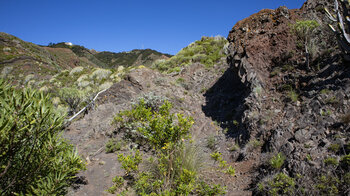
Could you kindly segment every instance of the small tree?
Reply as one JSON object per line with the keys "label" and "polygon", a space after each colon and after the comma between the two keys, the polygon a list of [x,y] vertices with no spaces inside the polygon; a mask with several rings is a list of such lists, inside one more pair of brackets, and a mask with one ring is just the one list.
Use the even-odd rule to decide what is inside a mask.
{"label": "small tree", "polygon": [[63,116],[58,116],[55,112],[49,97],[40,92],[27,88],[19,90],[13,88],[0,79],[0,195],[64,195],[65,189],[75,177],[75,175],[79,170],[84,169],[84,165],[74,148],[60,135],[62,128]]}
{"label": "small tree", "polygon": [[311,40],[312,36],[313,35],[315,30],[319,25],[316,21],[312,20],[300,20],[302,21],[297,21],[296,23],[292,25],[292,30],[297,36],[299,40],[304,46],[305,53],[306,59],[306,63],[308,70],[309,68],[310,50],[308,50],[312,47],[312,43],[313,44]]}

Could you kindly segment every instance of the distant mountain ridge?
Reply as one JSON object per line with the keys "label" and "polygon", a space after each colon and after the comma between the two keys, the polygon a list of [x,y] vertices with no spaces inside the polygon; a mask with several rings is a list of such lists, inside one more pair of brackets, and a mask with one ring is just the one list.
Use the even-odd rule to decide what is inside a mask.
{"label": "distant mountain ridge", "polygon": [[61,42],[55,44],[51,43],[47,46],[53,48],[67,48],[71,50],[79,57],[85,57],[96,64],[100,67],[107,68],[114,68],[119,66],[123,66],[125,67],[143,65],[148,66],[152,64],[155,60],[162,59],[166,59],[171,57],[172,55],[159,52],[155,50],[149,49],[135,49],[131,51],[127,52],[118,52],[118,53],[107,51],[98,52],[94,50],[90,50],[84,47],[85,46],[67,44],[67,42]]}
{"label": "distant mountain ridge", "polygon": [[0,31],[0,76],[10,79],[14,84],[18,84],[24,81],[27,75],[34,75],[37,80],[42,80],[49,79],[54,75],[59,73],[63,70],[69,70],[78,67],[82,67],[90,69],[102,68],[109,69],[116,69],[121,66],[124,68],[143,65],[148,66],[152,65],[154,61],[161,59],[168,59],[171,55],[162,53],[154,50],[148,49],[142,50],[138,49],[127,52],[116,53],[112,52],[98,52],[92,49],[88,49],[83,46],[67,44],[65,42],[57,43],[51,43],[47,46],[41,46],[28,42],[22,40],[12,35]]}

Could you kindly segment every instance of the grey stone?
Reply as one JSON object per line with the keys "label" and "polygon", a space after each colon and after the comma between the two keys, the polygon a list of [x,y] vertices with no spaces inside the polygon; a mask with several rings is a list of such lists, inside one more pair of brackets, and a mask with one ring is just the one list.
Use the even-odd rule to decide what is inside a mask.
{"label": "grey stone", "polygon": [[286,155],[287,155],[291,154],[294,150],[295,149],[292,143],[290,142],[288,142],[282,146],[281,151]]}
{"label": "grey stone", "polygon": [[311,135],[307,130],[303,129],[296,131],[294,135],[295,139],[299,142],[302,143],[308,140],[309,138],[310,140]]}

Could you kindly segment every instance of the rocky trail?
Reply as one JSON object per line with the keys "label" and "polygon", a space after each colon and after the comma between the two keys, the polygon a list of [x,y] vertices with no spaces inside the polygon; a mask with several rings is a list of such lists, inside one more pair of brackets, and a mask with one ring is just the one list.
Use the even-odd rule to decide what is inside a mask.
{"label": "rocky trail", "polygon": [[[182,71],[179,75],[170,77],[146,68],[135,70],[128,74],[123,81],[114,85],[98,98],[96,107],[87,114],[74,122],[67,128],[65,135],[73,144],[77,146],[79,153],[84,157],[87,162],[87,170],[80,174],[84,179],[81,185],[70,191],[72,195],[109,195],[106,191],[112,184],[112,177],[124,174],[117,159],[117,153],[105,153],[105,145],[111,134],[115,129],[111,123],[114,116],[119,111],[130,108],[132,100],[134,101],[143,94],[151,93],[155,96],[160,96],[167,97],[175,106],[175,111],[181,111],[187,115],[191,115],[194,119],[195,123],[192,129],[192,137],[206,155],[209,168],[204,170],[202,175],[214,182],[227,186],[229,195],[251,195],[251,191],[247,191],[251,182],[251,172],[254,165],[254,161],[245,161],[238,163],[233,162],[232,154],[229,150],[234,143],[234,138],[223,132],[234,125],[226,123],[229,114],[238,106],[234,100],[239,99],[241,90],[233,85],[231,85],[230,72],[228,65],[224,63],[215,67],[216,72],[204,68],[204,66],[199,64],[191,66]],[[228,164],[234,166],[236,173],[234,177],[215,171],[218,169],[213,168],[214,164],[209,158],[209,154],[213,151],[207,147],[207,139],[214,136],[216,150],[222,153]],[[218,83],[226,83],[226,89],[219,87]],[[128,147],[127,147],[118,153],[128,152]],[[240,92],[236,94],[231,94],[234,92]],[[209,91],[212,93],[204,93]]]}
{"label": "rocky trail", "polygon": [[[274,10],[263,10],[237,23],[228,35],[229,45],[224,49],[227,56],[210,69],[199,63],[195,63],[185,67],[178,74],[168,75],[146,68],[132,70],[121,82],[115,84],[98,98],[95,108],[86,115],[75,121],[66,129],[65,137],[78,147],[79,153],[88,161],[87,170],[79,174],[85,178],[75,189],[70,190],[70,195],[109,195],[105,190],[110,187],[114,176],[123,174],[117,159],[117,154],[107,154],[104,149],[105,144],[116,129],[111,123],[114,115],[118,112],[130,108],[137,98],[146,94],[167,98],[173,103],[175,112],[180,112],[193,117],[195,122],[192,128],[192,138],[206,157],[206,167],[201,170],[200,177],[216,184],[227,186],[227,195],[250,195],[270,193],[268,188],[277,175],[284,175],[293,180],[293,193],[301,195],[304,193],[317,194],[316,183],[322,183],[319,171],[326,173],[333,170],[324,162],[331,157],[338,160],[348,152],[347,148],[349,141],[349,127],[346,120],[350,114],[350,72],[348,62],[343,61],[330,32],[321,28],[312,39],[318,44],[309,66],[303,50],[297,46],[297,37],[290,30],[292,24],[301,19],[313,19],[326,27],[325,16],[317,7],[330,5],[327,1],[314,2],[310,0],[299,10],[288,10],[285,6]],[[216,151],[222,153],[224,160],[235,169],[235,176],[230,176],[218,171],[214,161],[210,159],[209,154]],[[282,165],[273,169],[270,161],[280,153],[284,155]],[[126,146],[119,153],[127,152],[132,147]],[[215,141],[211,147],[207,144],[210,139]],[[277,189],[281,194],[282,189]],[[144,151],[146,157],[148,152]]]}

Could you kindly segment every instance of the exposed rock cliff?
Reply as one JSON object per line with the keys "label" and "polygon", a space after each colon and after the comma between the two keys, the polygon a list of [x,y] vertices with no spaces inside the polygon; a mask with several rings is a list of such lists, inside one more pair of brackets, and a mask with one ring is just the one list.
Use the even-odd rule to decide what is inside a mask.
{"label": "exposed rock cliff", "polygon": [[[259,156],[260,165],[256,182],[251,185],[254,190],[260,181],[259,187],[262,194],[270,194],[267,181],[271,182],[278,172],[282,172],[292,177],[296,184],[293,185],[293,194],[303,194],[330,193],[322,187],[322,178],[337,178],[338,184],[330,183],[329,187],[334,185],[339,193],[347,192],[343,174],[347,172],[343,167],[337,166],[332,167],[326,161],[331,157],[338,161],[348,152],[346,148],[349,141],[349,122],[342,120],[349,116],[350,86],[350,75],[349,66],[342,61],[334,41],[335,37],[328,30],[323,8],[330,5],[327,1],[311,1],[306,2],[300,10],[289,10],[285,7],[281,7],[275,10],[263,10],[237,23],[230,32],[228,39],[230,43],[228,50],[228,61],[231,67],[250,93],[244,100],[245,111],[242,117],[243,128],[247,131],[245,139],[239,142],[246,143],[254,138],[264,143],[261,149],[251,153],[245,147],[241,152],[241,159],[245,161]],[[320,26],[312,37],[314,45],[314,53],[311,59],[311,69],[307,67],[303,49],[297,46],[298,40],[290,29],[297,20],[317,20]],[[271,157],[280,152],[287,158],[280,168],[272,168],[270,163]],[[282,193],[278,187],[276,193]],[[332,172],[337,174],[332,176]]]}

